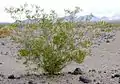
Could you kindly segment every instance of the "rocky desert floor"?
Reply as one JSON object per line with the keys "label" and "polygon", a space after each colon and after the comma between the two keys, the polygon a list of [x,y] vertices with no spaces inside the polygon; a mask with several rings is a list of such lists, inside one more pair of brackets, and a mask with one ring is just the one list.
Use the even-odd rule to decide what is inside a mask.
{"label": "rocky desert floor", "polygon": [[64,73],[57,75],[52,76],[48,76],[44,74],[27,74],[27,67],[24,65],[22,60],[18,60],[17,52],[20,47],[20,45],[12,41],[9,37],[5,38],[0,38],[0,84],[87,84],[120,84],[120,31],[115,31],[107,34],[103,34],[100,38],[94,40],[94,44],[95,43],[91,48],[91,56],[87,56],[82,64],[78,64],[73,62],[67,66],[61,71]]}

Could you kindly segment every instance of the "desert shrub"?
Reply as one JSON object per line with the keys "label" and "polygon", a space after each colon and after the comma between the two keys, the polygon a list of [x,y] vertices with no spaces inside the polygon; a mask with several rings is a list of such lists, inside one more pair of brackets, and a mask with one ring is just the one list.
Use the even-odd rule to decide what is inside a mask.
{"label": "desert shrub", "polygon": [[0,24],[0,28],[3,28],[5,25],[6,24]]}
{"label": "desert shrub", "polygon": [[10,24],[5,25],[1,28],[0,29],[0,37],[2,38],[3,36],[3,38],[8,36],[12,36],[11,35],[13,32],[18,26],[17,24],[12,23]]}
{"label": "desert shrub", "polygon": [[[18,19],[15,15],[15,18],[13,15],[17,14],[20,12],[24,13],[25,11],[26,16],[26,18],[31,19],[36,19],[40,18],[40,21],[36,22],[39,24],[33,24],[35,25],[29,24],[25,24],[24,29],[24,30],[19,31],[19,35],[17,34],[19,37],[20,41],[23,46],[19,51],[20,56],[22,56],[26,58],[27,63],[33,62],[31,63],[36,64],[38,69],[41,68],[46,72],[50,74],[54,74],[60,72],[66,65],[72,61],[74,61],[78,63],[82,63],[86,55],[88,55],[89,49],[90,45],[91,47],[91,42],[88,37],[84,34],[87,30],[82,31],[80,28],[76,28],[77,22],[74,22],[73,18],[70,18],[73,20],[65,22],[63,19],[58,18],[56,13],[54,12],[56,11],[51,11],[51,13],[49,14],[44,13],[43,9],[41,10],[42,9],[38,6],[35,6],[36,10],[35,8],[36,13],[32,15],[30,14],[32,13],[28,12],[26,14],[26,11],[32,11],[27,9],[26,10],[27,4],[23,6],[20,6],[23,8],[13,8],[7,9],[6,8],[7,12],[11,14],[13,18]],[[72,17],[76,17],[75,16],[79,11],[80,10],[77,6],[76,9],[74,11],[66,10],[64,11]],[[35,33],[38,32],[38,34]],[[42,17],[39,17],[40,16]]]}
{"label": "desert shrub", "polygon": [[111,32],[113,29],[113,25],[110,23],[104,21],[100,21],[98,22],[95,23],[97,24],[93,25],[97,28],[101,28],[101,31],[107,32]]}
{"label": "desert shrub", "polygon": [[11,30],[13,30],[17,28],[18,26],[19,28],[19,25],[14,23],[12,23],[7,26],[5,27]]}
{"label": "desert shrub", "polygon": [[[84,59],[87,54],[87,50],[83,49],[84,48],[88,47],[89,42],[87,42],[87,40],[84,42],[79,41],[82,36],[78,35],[78,37],[75,37],[75,33],[74,28],[69,29],[65,28],[55,28],[54,30],[48,29],[46,31],[42,30],[40,30],[44,32],[44,33],[39,36],[40,37],[35,38],[27,39],[26,43],[24,43],[24,48],[19,51],[22,56],[28,56],[28,58],[26,58],[31,60],[39,66],[38,68],[41,67],[43,68],[45,72],[47,72],[51,74],[53,74],[60,71],[60,70],[64,68],[67,64],[68,63],[74,60],[75,61],[79,63],[82,63]],[[80,32],[79,30],[79,32],[77,31],[79,34]],[[77,39],[79,40],[74,40]],[[82,45],[84,46],[81,46]]]}
{"label": "desert shrub", "polygon": [[5,37],[10,36],[11,30],[10,30],[6,28],[1,28],[0,31],[0,38],[4,38]]}

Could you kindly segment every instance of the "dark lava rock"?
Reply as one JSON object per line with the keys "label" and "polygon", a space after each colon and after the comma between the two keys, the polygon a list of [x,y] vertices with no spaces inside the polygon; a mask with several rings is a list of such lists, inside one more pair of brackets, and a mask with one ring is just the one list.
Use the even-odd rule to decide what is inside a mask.
{"label": "dark lava rock", "polygon": [[5,45],[5,43],[3,42],[1,42],[1,45]]}
{"label": "dark lava rock", "polygon": [[93,82],[96,82],[96,79],[94,79]]}
{"label": "dark lava rock", "polygon": [[119,79],[118,83],[120,84],[120,76]]}
{"label": "dark lava rock", "polygon": [[8,79],[15,79],[15,76],[14,75],[10,75],[9,74]]}
{"label": "dark lava rock", "polygon": [[98,71],[99,74],[103,73],[101,72],[103,71]]}
{"label": "dark lava rock", "polygon": [[120,77],[120,74],[115,74],[114,77]]}
{"label": "dark lava rock", "polygon": [[79,79],[79,81],[82,81],[84,83],[91,83],[92,82],[89,78],[84,76],[80,76]]}
{"label": "dark lava rock", "polygon": [[76,68],[72,74],[76,75],[83,74],[82,70],[80,68]]}
{"label": "dark lava rock", "polygon": [[2,74],[0,74],[1,77],[4,77],[4,75]]}
{"label": "dark lava rock", "polygon": [[106,39],[111,39],[116,35],[109,34],[105,34],[104,37]]}
{"label": "dark lava rock", "polygon": [[96,70],[94,69],[90,70],[89,71],[89,72],[93,72],[96,73]]}
{"label": "dark lava rock", "polygon": [[68,74],[72,74],[72,72],[68,72]]}
{"label": "dark lava rock", "polygon": [[29,83],[27,84],[34,84],[32,80],[31,80],[27,82]]}
{"label": "dark lava rock", "polygon": [[100,84],[98,81],[96,84]]}
{"label": "dark lava rock", "polygon": [[107,73],[105,70],[104,73]]}
{"label": "dark lava rock", "polygon": [[115,74],[110,78],[115,78],[118,77],[116,78],[120,77],[120,74]]}
{"label": "dark lava rock", "polygon": [[109,39],[108,41],[107,39],[106,43],[110,43]]}

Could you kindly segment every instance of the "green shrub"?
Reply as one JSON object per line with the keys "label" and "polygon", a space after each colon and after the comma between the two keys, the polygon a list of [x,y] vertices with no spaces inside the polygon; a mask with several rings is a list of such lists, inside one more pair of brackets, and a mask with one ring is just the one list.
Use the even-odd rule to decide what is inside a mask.
{"label": "green shrub", "polygon": [[[89,48],[91,43],[86,36],[86,40],[84,34],[87,31],[81,31],[81,29],[80,28],[76,28],[77,23],[73,20],[66,22],[65,23],[63,19],[59,19],[56,14],[55,11],[51,11],[51,13],[49,14],[44,13],[44,11],[40,9],[40,7],[39,6],[35,6],[36,10],[36,14],[32,15],[31,17],[29,13],[26,14],[27,18],[32,19],[37,18],[35,17],[33,17],[34,15],[43,16],[39,18],[41,19],[38,23],[39,24],[30,25],[32,24],[26,24],[26,26],[24,26],[24,31],[21,32],[21,43],[23,44],[23,48],[19,50],[19,54],[24,57],[25,57],[27,61],[32,61],[34,65],[35,63],[37,66],[37,68],[43,68],[44,71],[50,74],[54,74],[60,72],[66,65],[72,61],[76,61],[78,63],[82,63],[85,57],[88,53]],[[26,5],[25,4],[23,8],[14,8],[6,9],[8,13],[15,15],[16,14],[19,12],[23,12],[23,14],[25,10],[26,12]],[[75,16],[79,11],[80,10],[77,6],[76,9],[74,11],[66,10],[64,11],[67,13],[72,17],[76,17]],[[35,32],[36,31],[40,33],[37,36]],[[27,11],[31,11],[29,10],[27,10]],[[33,29],[32,31],[30,30]],[[40,17],[37,17],[38,18]],[[39,28],[36,28],[37,27]]]}
{"label": "green shrub", "polygon": [[[61,69],[63,69],[67,64],[68,63],[74,60],[75,61],[78,63],[82,63],[84,59],[87,54],[87,51],[83,50],[83,48],[79,46],[83,45],[84,48],[85,46],[85,48],[89,46],[90,42],[86,40],[86,41],[81,44],[79,41],[79,43],[76,47],[75,39],[76,39],[74,36],[76,32],[72,31],[75,29],[73,28],[69,29],[61,28],[56,28],[52,30],[50,29],[46,30],[43,34],[36,38],[27,39],[26,44],[24,41],[25,48],[20,50],[19,53],[20,51],[21,56],[29,56],[27,57],[31,59],[29,60],[32,60],[35,64],[36,62],[38,66],[43,68],[45,72],[47,72],[51,74],[53,74],[61,71]],[[79,36],[79,40],[81,37],[83,36]],[[79,32],[80,34],[80,31]],[[50,33],[47,33],[48,32]]]}

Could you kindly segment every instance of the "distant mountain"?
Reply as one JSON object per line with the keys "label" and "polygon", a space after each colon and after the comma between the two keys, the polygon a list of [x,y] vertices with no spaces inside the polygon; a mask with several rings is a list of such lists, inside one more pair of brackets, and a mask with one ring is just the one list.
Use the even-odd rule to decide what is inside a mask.
{"label": "distant mountain", "polygon": [[4,25],[9,24],[11,23],[5,22],[0,22],[0,26],[2,23]]}
{"label": "distant mountain", "polygon": [[70,17],[72,16],[67,16],[63,17],[64,19],[64,21],[71,21],[69,20],[73,19],[73,21],[99,21],[100,19],[100,18],[95,16],[92,14],[88,15],[80,16],[73,18]]}
{"label": "distant mountain", "polygon": [[109,20],[109,18],[105,16],[104,16],[100,18],[100,20],[107,21]]}
{"label": "distant mountain", "polygon": [[[98,17],[92,14],[88,14],[90,15],[78,16],[74,18],[73,18],[70,16],[61,17],[60,19],[64,19],[64,21],[71,21],[71,19],[74,21],[88,21],[86,20],[94,22],[100,21],[103,20],[101,21],[114,22],[120,22],[120,15],[115,15],[111,17],[104,16],[102,17]],[[33,20],[29,19],[25,19],[27,20],[23,20],[22,23],[27,24],[27,23],[31,24],[32,23],[36,23],[40,21],[40,19],[31,19]],[[16,22],[17,23],[20,21]]]}
{"label": "distant mountain", "polygon": [[120,20],[120,15],[115,15],[111,17],[110,16],[110,20]]}
{"label": "distant mountain", "polygon": [[29,19],[22,21],[22,22],[26,24],[29,23],[29,24],[36,23],[40,21],[39,19]]}
{"label": "distant mountain", "polygon": [[72,21],[77,21],[78,18],[77,17],[73,18],[70,16],[66,16],[61,18],[65,21],[69,21],[74,20]]}
{"label": "distant mountain", "polygon": [[101,20],[112,23],[120,23],[120,15],[115,15],[111,17],[102,17]]}
{"label": "distant mountain", "polygon": [[20,21],[18,20],[13,23],[18,23],[29,24],[36,23],[40,21],[39,19],[25,19],[27,20]]}
{"label": "distant mountain", "polygon": [[100,18],[95,16],[93,17],[92,18],[90,21],[96,21],[94,22],[99,21],[100,21]]}
{"label": "distant mountain", "polygon": [[[92,17],[90,21],[99,21],[103,20],[101,21],[114,22],[120,22],[120,15],[115,15],[111,17],[104,16],[102,17],[101,18],[96,16],[92,15]],[[86,18],[87,15],[83,16],[82,17],[82,18]],[[88,14],[88,16],[89,16],[89,15]]]}

